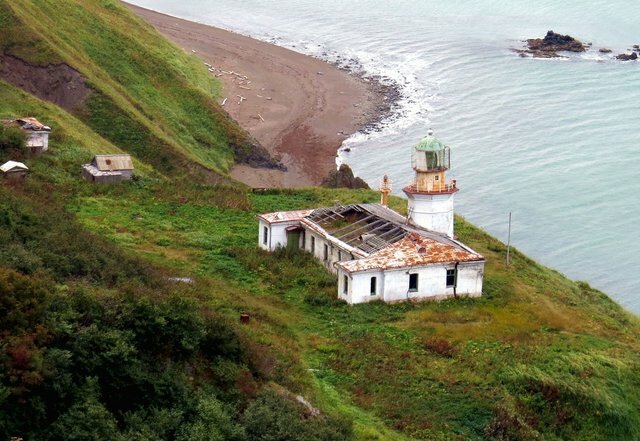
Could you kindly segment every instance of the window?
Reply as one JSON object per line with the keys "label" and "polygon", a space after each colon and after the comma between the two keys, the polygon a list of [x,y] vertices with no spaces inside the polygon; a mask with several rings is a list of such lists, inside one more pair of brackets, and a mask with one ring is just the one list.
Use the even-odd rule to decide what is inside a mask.
{"label": "window", "polygon": [[268,239],[268,227],[264,226],[266,227],[263,227],[263,244],[266,245],[267,245]]}
{"label": "window", "polygon": [[449,287],[454,287],[456,284],[457,273],[456,269],[447,269],[446,274],[446,286]]}
{"label": "window", "polygon": [[377,293],[377,278],[375,277],[371,277],[370,284],[370,294],[372,295],[376,295]]}
{"label": "window", "polygon": [[347,275],[344,275],[343,278],[343,294],[345,294],[345,296],[348,292],[348,286],[349,280]]}
{"label": "window", "polygon": [[313,235],[311,238],[310,249],[311,253],[314,253],[315,251],[315,238]]}
{"label": "window", "polygon": [[324,255],[323,257],[325,261],[328,260],[328,246],[326,243],[324,246]]}
{"label": "window", "polygon": [[338,252],[338,261],[341,261],[342,259],[342,255],[340,249]]}
{"label": "window", "polygon": [[410,274],[409,277],[409,291],[413,292],[418,291],[418,274]]}
{"label": "window", "polygon": [[435,178],[436,181],[440,180],[439,179],[439,175],[436,175]]}

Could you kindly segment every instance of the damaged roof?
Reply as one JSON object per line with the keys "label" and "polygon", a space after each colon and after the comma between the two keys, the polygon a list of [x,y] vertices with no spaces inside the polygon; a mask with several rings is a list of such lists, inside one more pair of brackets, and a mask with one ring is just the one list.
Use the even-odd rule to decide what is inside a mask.
{"label": "damaged roof", "polygon": [[305,210],[284,211],[269,213],[262,214],[257,216],[258,218],[263,220],[268,223],[274,223],[294,221],[299,221],[311,214],[315,210],[311,209],[303,209]]}
{"label": "damaged roof", "polygon": [[301,210],[261,214],[259,218],[269,223],[284,222],[298,222],[306,228],[349,252],[360,259],[335,263],[350,272],[379,268],[396,268],[436,263],[484,260],[482,256],[460,243],[444,235],[408,223],[406,218],[393,210],[379,204],[370,203],[320,208],[312,210]]}
{"label": "damaged roof", "polygon": [[362,271],[395,269],[419,266],[430,264],[456,262],[483,261],[484,257],[478,254],[456,242],[456,246],[444,243],[413,233],[408,233],[403,239],[365,258],[356,260],[337,262],[335,265],[350,273]]}
{"label": "damaged roof", "polygon": [[24,118],[20,118],[13,120],[5,120],[5,122],[14,123],[24,130],[35,131],[45,131],[50,132],[51,128],[38,121],[35,117],[26,117]]}

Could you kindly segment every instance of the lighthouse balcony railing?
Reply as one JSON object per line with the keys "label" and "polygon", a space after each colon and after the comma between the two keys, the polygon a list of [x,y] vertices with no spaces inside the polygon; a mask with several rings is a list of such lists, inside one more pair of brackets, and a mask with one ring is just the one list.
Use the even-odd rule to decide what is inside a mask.
{"label": "lighthouse balcony railing", "polygon": [[449,193],[457,191],[457,185],[456,180],[452,180],[451,182],[447,183],[446,182],[442,183],[437,182],[425,184],[420,184],[415,180],[405,187],[405,191],[406,190],[413,192],[434,193]]}

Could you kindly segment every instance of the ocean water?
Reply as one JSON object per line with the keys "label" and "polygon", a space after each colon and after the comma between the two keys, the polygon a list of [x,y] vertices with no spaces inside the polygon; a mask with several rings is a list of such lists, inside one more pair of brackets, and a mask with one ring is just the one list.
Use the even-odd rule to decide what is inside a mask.
{"label": "ocean water", "polygon": [[[470,0],[454,2],[439,0],[324,0],[279,0],[268,2],[256,0],[195,0],[180,3],[173,0],[133,0],[135,4],[264,39],[302,52],[331,59],[355,58],[366,72],[396,82],[404,92],[395,114],[373,133],[355,135],[344,143],[352,150],[339,156],[374,187],[385,172],[393,179],[396,194],[410,178],[410,149],[430,128],[452,148],[452,175],[462,189],[456,196],[456,212],[506,242],[509,212],[513,212],[512,244],[538,261],[603,290],[633,312],[640,313],[640,229],[640,62],[618,62],[596,50],[601,47],[612,48],[615,55],[640,42],[640,3],[636,0],[579,1]],[[562,60],[520,58],[509,49],[520,46],[523,39],[543,36],[549,28],[594,44],[591,51]]]}

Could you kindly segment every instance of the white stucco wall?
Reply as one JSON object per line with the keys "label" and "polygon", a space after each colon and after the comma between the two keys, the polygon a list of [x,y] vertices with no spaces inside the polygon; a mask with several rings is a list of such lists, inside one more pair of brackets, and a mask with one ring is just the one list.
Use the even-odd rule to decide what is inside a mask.
{"label": "white stucco wall", "polygon": [[[319,235],[307,229],[305,233],[304,241],[305,239],[304,249],[308,252],[312,253],[317,260],[324,264],[327,270],[336,273],[336,269],[333,263],[340,261],[352,260],[353,256],[350,252]],[[312,252],[311,247],[312,238],[315,238],[315,246],[313,252]],[[325,259],[324,250],[325,245],[327,245],[327,259]]]}
{"label": "white stucco wall", "polygon": [[408,210],[410,219],[413,224],[420,226],[429,230],[445,234],[450,237],[453,237],[454,231],[453,220],[454,222],[454,193],[433,195],[413,194],[407,193],[408,199]]}
{"label": "white stucco wall", "polygon": [[[259,221],[258,242],[260,248],[270,251],[274,251],[277,247],[285,247],[287,244],[287,235],[286,228],[293,226],[299,225],[299,221],[282,222],[270,224],[260,219]],[[267,238],[266,245],[264,242],[264,227],[267,227]]]}
{"label": "white stucco wall", "polygon": [[43,152],[44,151],[48,150],[48,144],[49,132],[27,131],[26,147],[35,148],[41,147]]}
{"label": "white stucco wall", "polygon": [[[350,274],[338,271],[339,297],[350,303],[364,303],[380,299],[386,302],[393,302],[413,300],[441,299],[454,296],[454,287],[446,287],[446,280],[447,269],[454,269],[455,264],[447,264],[443,265],[430,265],[419,267],[380,271],[359,272]],[[458,266],[455,295],[476,297],[481,295],[484,266],[484,262],[459,263]],[[418,274],[418,291],[409,291],[409,282],[410,274]],[[377,277],[377,292],[375,296],[370,294],[371,277]],[[344,274],[350,277],[350,281],[347,295],[343,293],[344,288],[343,279]]]}

